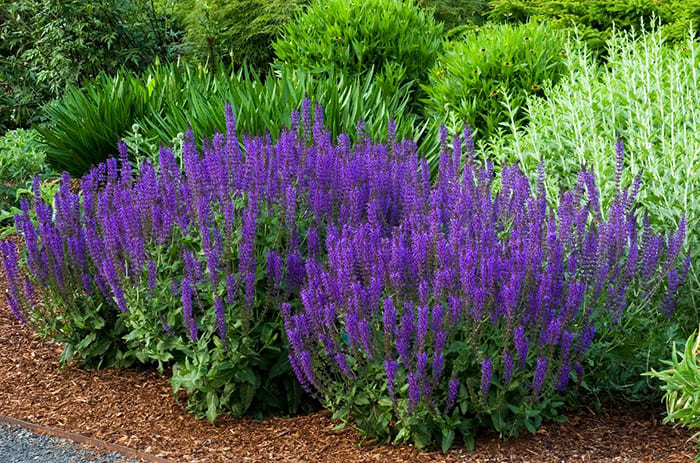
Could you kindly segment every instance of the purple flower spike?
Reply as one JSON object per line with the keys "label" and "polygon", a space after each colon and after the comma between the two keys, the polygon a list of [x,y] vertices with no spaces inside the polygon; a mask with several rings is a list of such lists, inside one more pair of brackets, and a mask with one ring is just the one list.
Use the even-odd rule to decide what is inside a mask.
{"label": "purple flower spike", "polygon": [[490,357],[486,357],[482,360],[481,371],[481,387],[480,389],[482,396],[486,396],[490,388],[492,376],[492,361]]}
{"label": "purple flower spike", "polygon": [[532,387],[533,396],[537,397],[542,390],[544,383],[546,374],[547,364],[547,359],[541,356],[537,358],[537,363],[535,373],[533,380]]}

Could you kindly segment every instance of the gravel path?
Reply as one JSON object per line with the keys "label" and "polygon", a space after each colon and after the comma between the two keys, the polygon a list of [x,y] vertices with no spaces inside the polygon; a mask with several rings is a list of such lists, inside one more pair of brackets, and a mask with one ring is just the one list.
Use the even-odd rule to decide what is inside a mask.
{"label": "gravel path", "polygon": [[105,452],[101,450],[93,450],[84,446],[79,446],[70,441],[47,435],[35,433],[22,427],[0,423],[0,462],[5,463],[77,463],[81,462],[118,463],[139,463],[139,460],[129,459],[120,454],[112,452]]}

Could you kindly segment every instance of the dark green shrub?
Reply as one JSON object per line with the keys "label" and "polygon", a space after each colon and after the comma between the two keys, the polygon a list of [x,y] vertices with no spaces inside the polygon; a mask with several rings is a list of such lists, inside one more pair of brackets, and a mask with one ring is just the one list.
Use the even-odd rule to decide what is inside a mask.
{"label": "dark green shrub", "polygon": [[419,0],[419,5],[432,11],[435,20],[444,24],[445,31],[449,31],[454,28],[470,24],[483,24],[487,13],[490,9],[489,0]]}
{"label": "dark green shrub", "polygon": [[480,29],[466,34],[461,40],[448,43],[445,52],[430,72],[430,84],[423,88],[428,96],[425,105],[427,115],[440,123],[445,123],[451,130],[457,130],[466,123],[479,133],[479,138],[485,140],[496,132],[503,123],[523,124],[526,120],[524,104],[528,95],[540,95],[545,87],[555,84],[565,70],[562,56],[566,39],[545,24],[530,23],[521,26],[501,25],[487,25]]}
{"label": "dark green shrub", "polygon": [[166,57],[174,37],[167,18],[161,15],[149,0],[4,0],[0,0],[0,87],[3,91],[0,101],[0,123],[7,128],[26,126],[39,120],[41,113],[36,111],[43,103],[62,94],[68,83],[79,84],[103,71],[114,72],[122,67],[133,70],[142,70],[159,57]]}
{"label": "dark green shrub", "polygon": [[366,75],[373,69],[383,90],[392,91],[407,82],[416,81],[421,82],[427,79],[426,73],[440,52],[443,27],[435,22],[431,16],[417,7],[412,0],[377,0],[361,1],[332,0],[328,1],[317,1],[306,9],[304,13],[286,25],[284,33],[273,45],[279,61],[293,68],[305,69],[317,74],[327,75],[336,70],[352,77]]}
{"label": "dark green shrub", "polygon": [[212,70],[221,62],[238,66],[245,62],[259,71],[264,72],[273,58],[272,43],[277,37],[283,25],[293,17],[304,6],[311,0],[186,0],[175,3],[177,15],[185,32],[183,37],[182,50],[183,55],[202,63],[207,63]]}
{"label": "dark green shrub", "polygon": [[524,22],[528,20],[546,21],[556,28],[570,30],[576,27],[581,37],[589,48],[602,51],[605,43],[610,37],[613,27],[618,30],[638,29],[655,21],[660,25],[667,40],[683,42],[687,36],[691,22],[697,26],[700,22],[700,0],[670,0],[662,2],[651,0],[490,0],[492,8],[488,19],[500,22]]}
{"label": "dark green shrub", "polygon": [[269,132],[274,136],[281,130],[293,111],[298,109],[305,94],[325,105],[326,126],[335,133],[354,130],[358,119],[364,119],[366,132],[373,136],[385,136],[388,119],[395,119],[398,137],[419,137],[423,132],[417,117],[407,109],[412,89],[408,83],[390,94],[383,92],[370,76],[363,79],[341,76],[332,79],[316,77],[307,72],[283,69],[278,77],[271,76],[264,81],[256,74],[242,70],[236,73],[221,67],[215,73],[203,68],[169,66],[155,66],[143,77],[128,73],[121,73],[114,77],[101,76],[81,89],[69,88],[64,97],[45,108],[49,123],[38,129],[47,145],[47,159],[55,167],[78,176],[116,152],[116,142],[125,137],[131,148],[140,150],[142,155],[155,152],[161,145],[170,145],[178,135],[184,133],[189,125],[204,137],[211,137],[214,133],[225,129],[223,110],[226,101],[232,103],[240,132],[261,135]]}

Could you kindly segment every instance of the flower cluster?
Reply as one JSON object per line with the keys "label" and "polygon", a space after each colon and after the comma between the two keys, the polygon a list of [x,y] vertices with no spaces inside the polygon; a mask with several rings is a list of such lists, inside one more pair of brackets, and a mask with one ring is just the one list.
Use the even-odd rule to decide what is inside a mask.
{"label": "flower cluster", "polygon": [[[468,147],[462,166],[462,141],[458,137],[449,151],[443,133],[443,152],[437,180],[432,184],[422,169],[404,170],[400,189],[388,197],[370,197],[367,215],[341,227],[327,229],[327,260],[307,259],[308,281],[301,293],[304,309],[295,314],[284,310],[293,364],[303,386],[323,394],[363,387],[385,390],[397,410],[416,412],[422,407],[438,414],[450,412],[458,400],[471,404],[469,414],[498,409],[507,398],[505,391],[519,390],[521,400],[531,403],[566,388],[571,378],[582,375],[582,358],[590,348],[601,320],[613,325],[625,309],[631,290],[650,296],[663,282],[668,282],[667,302],[673,300],[689,266],[687,257],[680,272],[675,269],[685,236],[685,223],[667,239],[646,226],[639,232],[635,199],[640,187],[639,180],[626,189],[620,183],[624,151],[621,142],[617,146],[616,195],[609,210],[601,212],[593,173],[582,170],[575,189],[562,193],[556,208],[549,207],[542,166],[533,192],[528,179],[517,166],[504,167],[497,178],[492,164],[478,165]],[[394,162],[411,163],[414,153],[401,153]],[[465,130],[466,146],[472,147],[471,134]],[[393,210],[391,217],[371,212]],[[661,310],[672,310],[669,302]]]}
{"label": "flower cluster", "polygon": [[[477,165],[469,129],[449,147],[444,129],[438,178],[433,181],[426,161],[419,159],[414,142],[396,140],[392,123],[386,144],[371,143],[358,123],[358,143],[343,133],[334,141],[323,125],[323,111],[306,100],[290,126],[274,143],[269,137],[238,137],[231,108],[227,107],[227,130],[197,147],[191,130],[186,134],[181,158],[163,147],[155,164],[130,165],[125,145],[120,145],[120,157],[95,167],[81,180],[81,192],[72,191],[67,173],[51,205],[43,199],[37,180],[33,208],[25,201],[15,223],[27,246],[24,259],[11,242],[1,243],[0,252],[10,284],[9,305],[20,320],[33,319],[39,309],[44,321],[69,320],[79,298],[99,298],[132,331],[123,337],[143,351],[136,357],[161,361],[175,354],[160,351],[179,339],[181,355],[192,357],[175,370],[235,375],[195,383],[220,385],[220,405],[236,396],[244,397],[230,409],[244,412],[255,396],[249,389],[261,384],[279,359],[261,359],[270,352],[287,362],[282,338],[273,332],[285,330],[289,341],[289,368],[308,392],[325,394],[335,385],[382,378],[380,390],[410,414],[426,408],[445,414],[466,400],[489,407],[495,389],[518,388],[530,401],[566,387],[572,374],[581,375],[581,360],[593,341],[597,319],[618,320],[627,303],[630,287],[641,288],[648,297],[668,280],[665,310],[670,311],[688,266],[675,270],[684,239],[684,225],[669,239],[653,233],[647,224],[639,233],[634,205],[640,182],[627,189],[619,185],[623,146],[618,146],[617,194],[610,209],[602,213],[593,174],[581,171],[575,190],[561,194],[557,210],[549,207],[541,169],[535,192],[517,166],[503,168],[498,179],[491,164]],[[51,295],[62,313],[45,313],[34,286]],[[252,364],[235,368],[196,364],[221,359]],[[217,350],[217,355],[197,355],[193,347]],[[273,400],[262,386],[259,400]],[[232,394],[231,383],[245,392]]]}

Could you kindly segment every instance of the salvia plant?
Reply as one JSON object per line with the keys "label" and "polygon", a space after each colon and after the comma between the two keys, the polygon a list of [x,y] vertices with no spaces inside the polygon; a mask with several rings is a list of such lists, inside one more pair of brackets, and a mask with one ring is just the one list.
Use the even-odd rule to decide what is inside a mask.
{"label": "salvia plant", "polygon": [[[238,137],[230,105],[227,116],[227,133],[204,142],[200,153],[191,130],[184,138],[181,156],[162,148],[157,163],[145,161],[135,168],[129,162],[125,144],[120,146],[120,161],[111,158],[82,177],[80,192],[71,191],[68,173],[64,175],[61,187],[52,204],[36,193],[33,207],[25,201],[16,222],[25,242],[26,255],[20,256],[12,243],[4,243],[3,254],[12,286],[9,300],[17,316],[34,324],[44,335],[66,343],[63,362],[74,358],[86,366],[155,363],[159,368],[172,367],[173,390],[187,389],[190,409],[213,420],[221,412],[261,414],[299,411],[306,405],[287,358],[279,302],[296,298],[305,278],[305,256],[324,254],[325,230],[329,224],[352,222],[370,199],[361,189],[373,184],[373,196],[391,198],[386,182],[390,172],[385,145],[371,145],[360,123],[358,144],[353,145],[345,134],[333,145],[319,106],[313,119],[310,100],[303,101],[302,114],[293,116],[292,129],[281,132],[275,144],[269,137]],[[395,139],[395,124],[390,131]]]}
{"label": "salvia plant", "polygon": [[[567,72],[557,87],[544,90],[544,98],[531,98],[528,102],[530,123],[526,126],[511,125],[510,135],[494,144],[493,151],[502,163],[518,162],[523,170],[533,175],[539,163],[546,162],[548,173],[547,188],[556,190],[560,185],[570,189],[581,165],[585,163],[599,179],[612,177],[616,168],[608,141],[617,134],[623,140],[628,153],[623,180],[632,180],[630,172],[641,173],[645,188],[639,193],[639,203],[648,213],[653,228],[657,231],[674,227],[685,217],[688,231],[688,244],[692,258],[688,280],[679,299],[674,323],[668,325],[662,318],[652,319],[645,313],[628,312],[630,317],[624,320],[624,330],[610,330],[604,335],[614,343],[616,335],[636,332],[624,349],[608,349],[609,360],[587,370],[594,376],[595,389],[603,385],[603,391],[623,392],[630,399],[655,401],[653,383],[640,375],[651,368],[662,369],[661,359],[670,355],[669,341],[685,342],[699,322],[700,276],[697,259],[700,254],[700,217],[700,190],[694,186],[700,184],[700,100],[697,96],[700,85],[700,43],[688,35],[685,42],[670,48],[658,30],[641,34],[616,33],[607,44],[609,58],[605,67],[597,63],[580,40],[572,40],[567,44],[566,63]],[[600,197],[605,208],[614,197],[614,182],[602,182]]]}
{"label": "salvia plant", "polygon": [[120,145],[120,161],[111,158],[82,177],[80,191],[71,190],[68,173],[51,203],[42,197],[37,179],[33,204],[25,201],[15,223],[24,241],[21,253],[12,241],[3,242],[0,249],[10,288],[8,302],[18,318],[38,328],[42,335],[66,342],[63,362],[73,358],[89,366],[149,363],[172,368],[172,390],[186,389],[190,410],[213,421],[219,413],[250,414],[288,413],[314,406],[302,390],[318,397],[341,418],[355,418],[360,428],[371,435],[424,446],[436,438],[447,449],[458,432],[468,445],[480,426],[493,426],[504,435],[513,435],[523,426],[534,430],[543,416],[556,416],[557,392],[581,374],[581,362],[601,323],[615,323],[633,291],[642,301],[666,287],[667,300],[662,309],[670,312],[689,260],[677,271],[685,225],[670,237],[654,234],[646,224],[639,232],[634,204],[640,181],[630,189],[621,188],[622,147],[618,145],[617,197],[604,216],[592,172],[582,171],[575,189],[562,195],[559,210],[549,210],[541,173],[535,193],[518,167],[506,168],[495,182],[492,166],[476,167],[470,133],[465,132],[467,164],[460,166],[461,142],[457,139],[450,154],[443,130],[443,156],[436,182],[432,183],[428,163],[417,156],[415,142],[396,140],[395,125],[390,123],[387,144],[372,143],[359,122],[354,144],[345,133],[334,139],[324,127],[322,110],[306,101],[279,138],[237,136],[232,110],[227,108],[227,132],[204,141],[201,151],[188,130],[180,157],[163,147],[157,163],[129,164],[125,145]]}
{"label": "salvia plant", "polygon": [[379,440],[412,443],[421,448],[434,441],[449,449],[457,433],[469,447],[480,427],[493,427],[503,436],[515,435],[523,427],[535,432],[543,417],[556,418],[562,390],[583,375],[583,360],[600,326],[613,326],[632,299],[641,304],[667,282],[666,299],[659,309],[671,314],[676,293],[687,272],[689,258],[677,269],[685,232],[684,222],[669,238],[652,232],[647,221],[640,231],[635,203],[640,185],[639,178],[628,188],[621,186],[623,147],[617,142],[616,197],[606,211],[601,210],[595,178],[591,171],[581,170],[575,188],[561,194],[558,208],[548,208],[542,167],[539,172],[536,190],[532,191],[527,177],[515,166],[504,168],[496,182],[492,164],[478,167],[472,159],[473,143],[466,131],[467,163],[460,169],[461,141],[456,139],[452,152],[444,149],[437,181],[431,184],[425,165],[419,165],[414,152],[392,149],[391,171],[403,176],[388,196],[369,194],[368,208],[347,226],[327,229],[327,261],[311,257],[306,264],[308,282],[301,291],[302,309],[295,311],[290,305],[283,305],[292,365],[303,387],[335,411],[335,418],[354,419],[361,430]]}

